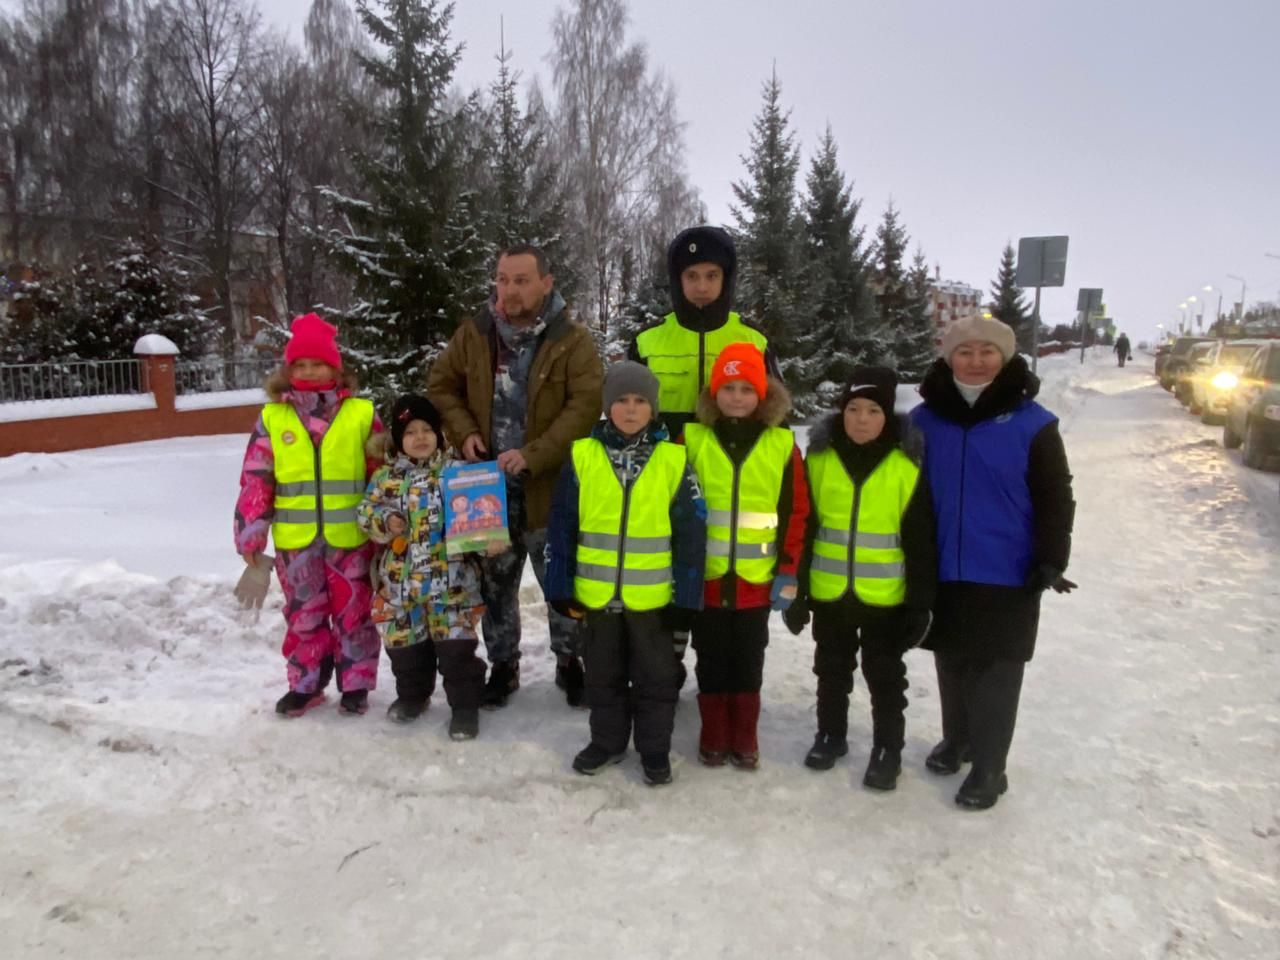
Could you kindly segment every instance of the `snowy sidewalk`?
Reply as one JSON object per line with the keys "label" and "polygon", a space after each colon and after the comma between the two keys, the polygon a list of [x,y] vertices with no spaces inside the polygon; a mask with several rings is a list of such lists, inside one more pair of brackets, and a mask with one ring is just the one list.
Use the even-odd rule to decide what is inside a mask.
{"label": "snowy sidewalk", "polygon": [[922,760],[939,733],[931,658],[912,653],[908,742],[898,791],[876,796],[858,786],[870,741],[866,689],[859,677],[851,714],[851,756],[830,773],[814,774],[800,763],[815,728],[811,641],[775,625],[766,672],[762,770],[753,775],[698,766],[692,682],[676,719],[677,783],[661,791],[644,787],[634,759],[593,780],[573,775],[567,764],[586,738],[586,714],[567,709],[555,688],[535,589],[527,589],[524,686],[504,711],[483,714],[479,741],[449,742],[442,696],[416,727],[395,728],[380,716],[392,696],[386,665],[368,717],[343,719],[330,707],[288,723],[270,713],[283,684],[278,592],[258,624],[241,622],[232,607],[229,520],[242,438],[215,438],[0,461],[0,837],[0,923],[9,957],[571,957],[1240,958],[1280,957],[1280,558],[1277,477],[1248,471],[1151,380],[1149,369],[1054,357],[1043,363],[1045,403],[1061,415],[1079,501],[1072,575],[1082,589],[1046,599],[1037,656],[1028,671],[1007,796],[990,813],[962,814],[951,801],[959,780],[926,774]]}

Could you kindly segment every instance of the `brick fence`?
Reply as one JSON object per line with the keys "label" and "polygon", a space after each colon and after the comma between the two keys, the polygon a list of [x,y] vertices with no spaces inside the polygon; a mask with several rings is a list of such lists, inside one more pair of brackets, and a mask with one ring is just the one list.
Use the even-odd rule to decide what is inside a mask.
{"label": "brick fence", "polygon": [[21,419],[23,404],[0,404],[0,411],[9,415],[0,425],[0,457],[22,452],[57,452],[168,438],[250,432],[264,400],[181,409],[177,403],[174,358],[170,355],[139,356],[143,390],[149,392],[152,403],[143,394],[137,409],[94,411],[57,415],[55,404],[65,404],[72,408],[82,402],[75,400],[31,402],[32,419]]}

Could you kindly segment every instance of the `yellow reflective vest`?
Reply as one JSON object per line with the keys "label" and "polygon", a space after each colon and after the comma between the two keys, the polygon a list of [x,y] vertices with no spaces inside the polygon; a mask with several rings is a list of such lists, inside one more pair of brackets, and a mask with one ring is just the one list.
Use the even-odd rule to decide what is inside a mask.
{"label": "yellow reflective vest", "polygon": [[741,464],[735,464],[723,448],[711,427],[691,422],[685,428],[685,442],[690,462],[699,480],[708,508],[705,579],[721,578],[731,570],[743,580],[757,584],[767,583],[773,578],[776,566],[779,516],[777,508],[785,473],[794,449],[794,435],[789,429],[767,426]]}
{"label": "yellow reflective vest", "polygon": [[687,454],[681,445],[659,441],[638,476],[625,487],[618,477],[601,441],[589,437],[575,441],[570,452],[579,487],[579,523],[574,582],[575,600],[588,609],[602,609],[617,600],[628,610],[645,611],[665,607],[672,601],[673,589],[670,508],[684,475]]}
{"label": "yellow reflective vest", "polygon": [[867,605],[889,607],[903,604],[906,592],[905,567],[901,539],[901,522],[919,479],[920,468],[897,448],[888,453],[860,488],[856,488],[836,450],[829,448],[809,455],[806,462],[818,528],[812,547],[808,594],[817,601],[839,600],[852,588],[857,598]]}
{"label": "yellow reflective vest", "polygon": [[717,329],[703,332],[688,329],[679,323],[674,313],[668,314],[660,325],[641,331],[636,338],[637,353],[659,380],[659,407],[662,413],[694,414],[701,389],[709,382],[714,361],[721,351],[730,344],[740,342],[752,343],[763,353],[767,350],[768,341],[764,334],[744,323],[737,313],[730,312],[725,323]]}
{"label": "yellow reflective vest", "polygon": [[318,452],[294,407],[287,403],[267,403],[262,413],[264,425],[270,437],[274,456],[275,486],[272,537],[277,549],[298,549],[308,546],[321,534],[331,547],[352,548],[364,544],[369,537],[356,525],[356,509],[366,489],[365,444],[372,430],[374,405],[367,399],[346,398],[326,431]]}

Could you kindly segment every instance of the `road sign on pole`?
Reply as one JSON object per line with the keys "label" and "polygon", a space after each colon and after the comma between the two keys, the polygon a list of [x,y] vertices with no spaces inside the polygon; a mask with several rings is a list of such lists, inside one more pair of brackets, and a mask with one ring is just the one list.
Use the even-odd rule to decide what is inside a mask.
{"label": "road sign on pole", "polygon": [[1078,288],[1077,310],[1080,314],[1080,327],[1081,345],[1080,362],[1084,363],[1086,335],[1086,328],[1091,322],[1093,316],[1101,312],[1102,308],[1103,288]]}
{"label": "road sign on pole", "polygon": [[1032,372],[1037,370],[1040,323],[1040,291],[1043,286],[1064,286],[1068,236],[1020,237],[1015,275],[1015,283],[1022,288],[1035,287],[1035,299],[1032,322]]}

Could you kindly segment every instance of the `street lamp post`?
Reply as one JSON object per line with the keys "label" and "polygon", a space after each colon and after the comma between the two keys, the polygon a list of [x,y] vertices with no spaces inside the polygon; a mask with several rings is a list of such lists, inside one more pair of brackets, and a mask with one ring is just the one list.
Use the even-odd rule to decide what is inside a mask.
{"label": "street lamp post", "polygon": [[1207,285],[1202,288],[1206,292],[1212,292],[1216,290],[1218,294],[1218,299],[1215,317],[1215,323],[1220,327],[1222,318],[1221,311],[1221,307],[1223,292],[1220,288],[1216,288],[1212,285]]}
{"label": "street lamp post", "polygon": [[[1200,302],[1196,296],[1192,295],[1187,298],[1188,302],[1192,304],[1196,304]],[[1199,317],[1199,325],[1202,330],[1203,327],[1203,307],[1201,307]],[[1196,317],[1195,308],[1194,306],[1191,309],[1191,319],[1194,321]]]}
{"label": "street lamp post", "polygon": [[1187,329],[1188,305],[1185,301],[1179,304],[1179,308],[1183,311],[1180,319],[1179,330],[1180,334],[1187,334]]}
{"label": "street lamp post", "polygon": [[1228,278],[1240,281],[1242,286],[1241,290],[1240,305],[1240,310],[1239,321],[1243,322],[1245,310],[1246,283],[1244,278],[1236,275],[1226,274]]}

